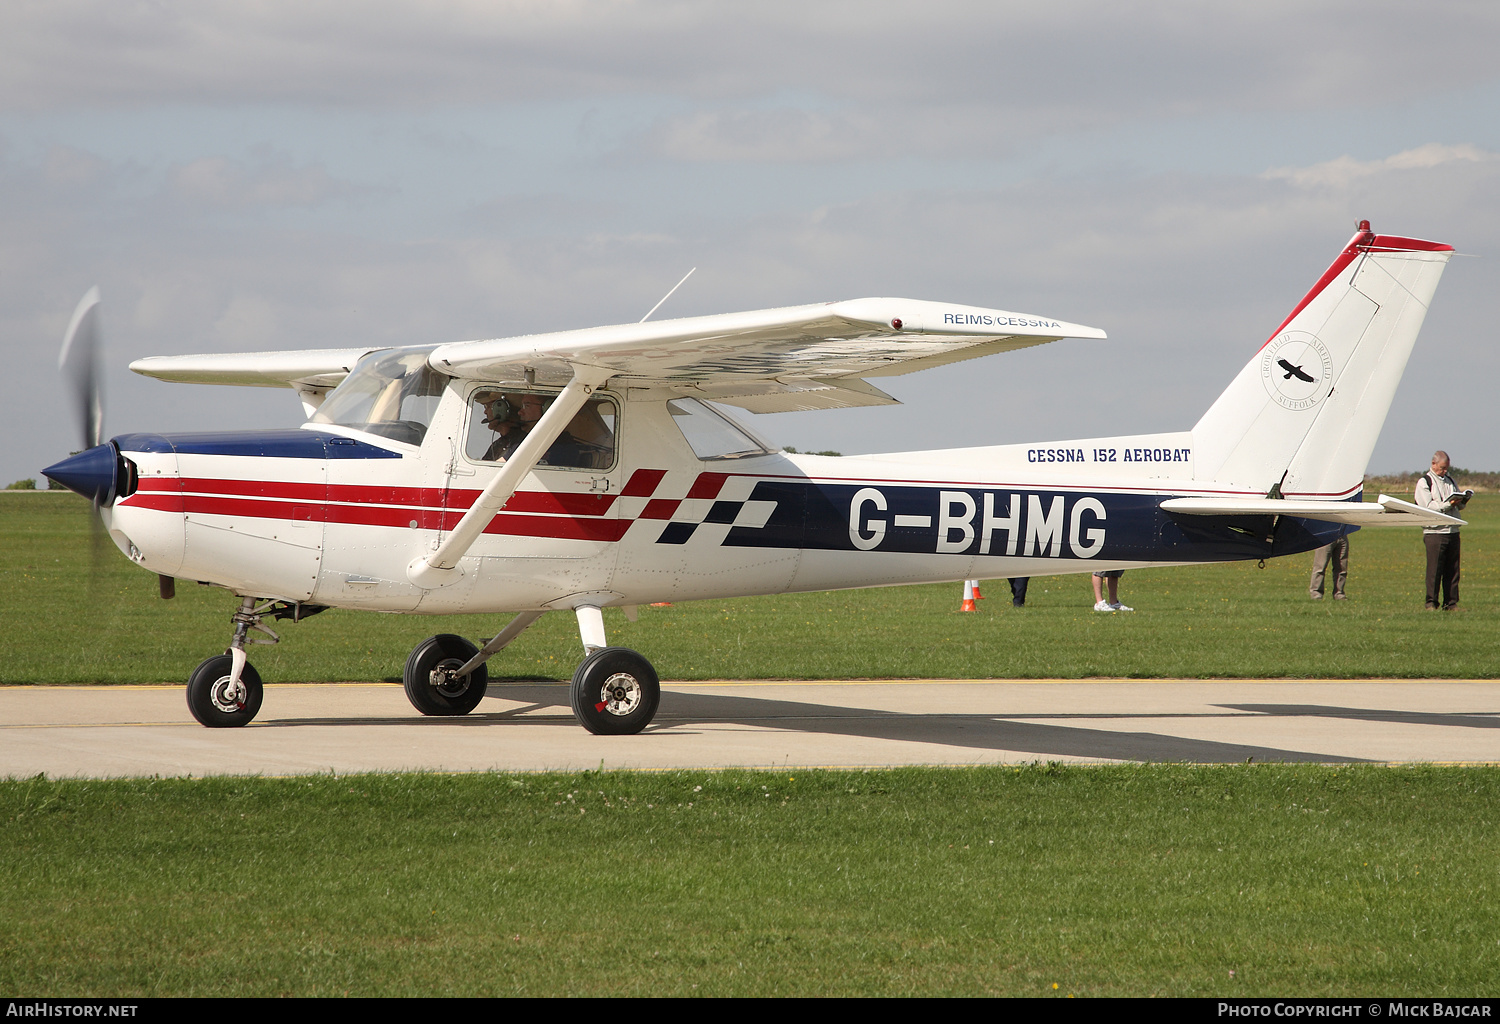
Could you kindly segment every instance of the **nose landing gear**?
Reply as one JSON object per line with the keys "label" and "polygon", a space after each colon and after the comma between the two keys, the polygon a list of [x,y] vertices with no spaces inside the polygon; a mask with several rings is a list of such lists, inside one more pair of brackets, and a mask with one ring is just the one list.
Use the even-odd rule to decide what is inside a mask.
{"label": "nose landing gear", "polygon": [[[262,704],[263,688],[259,675],[248,662],[245,649],[249,643],[274,644],[279,642],[279,635],[261,622],[263,617],[288,618],[295,622],[325,609],[321,606],[267,600],[259,604],[251,597],[243,597],[239,608],[232,617],[236,629],[230,648],[224,654],[211,657],[200,663],[191,675],[187,687],[187,703],[194,718],[207,728],[242,727],[254,719]],[[265,634],[269,639],[249,636],[251,630]]]}
{"label": "nose landing gear", "polygon": [[206,659],[192,673],[187,686],[187,701],[193,717],[203,725],[212,728],[235,727],[246,725],[256,716],[262,704],[263,686],[257,671],[247,662],[243,664],[237,678],[233,674],[232,656],[225,654]]}

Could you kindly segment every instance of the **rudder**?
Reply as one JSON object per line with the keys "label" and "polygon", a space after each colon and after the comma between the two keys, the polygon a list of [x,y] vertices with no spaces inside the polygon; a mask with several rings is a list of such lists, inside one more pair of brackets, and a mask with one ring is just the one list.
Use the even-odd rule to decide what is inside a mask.
{"label": "rudder", "polygon": [[1196,478],[1263,495],[1275,488],[1285,497],[1337,498],[1359,493],[1367,464],[1441,273],[1454,249],[1446,244],[1374,234],[1364,220],[1349,244],[1289,316],[1193,428]]}

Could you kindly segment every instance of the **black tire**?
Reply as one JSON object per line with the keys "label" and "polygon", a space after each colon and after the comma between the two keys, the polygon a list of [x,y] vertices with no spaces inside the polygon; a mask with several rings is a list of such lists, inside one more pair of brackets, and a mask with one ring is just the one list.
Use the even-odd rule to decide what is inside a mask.
{"label": "black tire", "polygon": [[586,658],[576,671],[571,684],[571,704],[576,717],[587,730],[598,735],[628,735],[640,732],[651,722],[658,709],[660,697],[659,679],[652,665],[636,651],[621,647],[608,647],[597,650]]}
{"label": "black tire", "polygon": [[226,692],[232,669],[232,657],[228,654],[211,657],[200,663],[191,675],[187,685],[187,703],[194,718],[204,726],[212,728],[242,727],[253,720],[261,707],[263,696],[263,685],[257,671],[247,661],[241,673],[242,692],[235,698],[230,698]]}
{"label": "black tire", "polygon": [[477,653],[478,648],[460,636],[449,634],[431,636],[416,646],[406,662],[403,678],[405,692],[413,706],[425,716],[460,716],[470,713],[484,697],[487,687],[487,666],[481,665],[467,675],[438,686],[432,684],[432,673],[439,668],[459,668]]}

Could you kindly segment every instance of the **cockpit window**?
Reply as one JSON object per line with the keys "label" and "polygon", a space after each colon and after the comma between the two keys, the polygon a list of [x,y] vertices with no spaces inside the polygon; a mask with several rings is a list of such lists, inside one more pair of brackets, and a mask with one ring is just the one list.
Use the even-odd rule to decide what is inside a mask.
{"label": "cockpit window", "polygon": [[774,453],[775,449],[716,408],[696,399],[678,399],[666,403],[673,420],[681,431],[697,457],[701,460],[736,459]]}
{"label": "cockpit window", "polygon": [[379,351],[366,356],[329,395],[309,422],[333,424],[357,429],[405,443],[420,445],[435,413],[448,379],[428,367],[427,356],[436,346]]}
{"label": "cockpit window", "polygon": [[[503,462],[513,454],[555,398],[551,393],[482,389],[471,396],[470,423],[464,451],[471,460],[482,462]],[[597,396],[589,399],[550,447],[538,465],[542,467],[604,470],[612,467],[615,459],[616,406],[608,397]]]}

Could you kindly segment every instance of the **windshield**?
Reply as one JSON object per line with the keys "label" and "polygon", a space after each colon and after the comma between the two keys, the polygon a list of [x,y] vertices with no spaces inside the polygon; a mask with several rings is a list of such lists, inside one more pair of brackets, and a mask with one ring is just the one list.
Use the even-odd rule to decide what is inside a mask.
{"label": "windshield", "polygon": [[414,445],[420,444],[436,410],[447,381],[446,377],[433,371],[427,364],[427,356],[436,346],[379,351],[366,356],[330,394],[309,422],[345,426]]}
{"label": "windshield", "polygon": [[705,460],[742,458],[773,453],[773,448],[719,410],[697,399],[678,399],[666,403],[672,418],[698,458]]}

